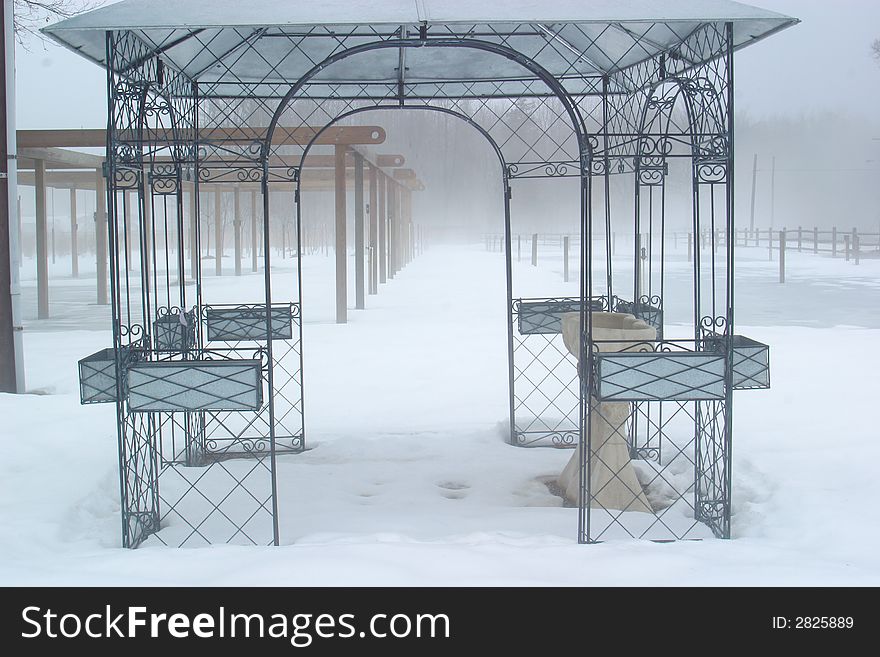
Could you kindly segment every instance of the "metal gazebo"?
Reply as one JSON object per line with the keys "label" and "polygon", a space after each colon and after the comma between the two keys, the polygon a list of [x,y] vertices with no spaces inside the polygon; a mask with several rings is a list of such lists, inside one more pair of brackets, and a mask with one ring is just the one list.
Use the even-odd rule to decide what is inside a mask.
{"label": "metal gazebo", "polygon": [[[107,183],[114,346],[80,361],[82,402],[114,402],[117,408],[123,544],[279,543],[278,460],[305,450],[301,320],[301,267],[282,283],[271,267],[271,218],[291,218],[297,248],[301,241],[302,167],[308,155],[327,147],[329,132],[371,110],[425,109],[457,117],[479,132],[496,152],[504,190],[511,444],[521,446],[578,446],[578,541],[590,543],[624,535],[659,540],[730,536],[733,391],[769,387],[769,348],[734,332],[733,52],[798,22],[791,18],[727,0],[596,2],[450,2],[388,0],[367,5],[340,0],[309,4],[259,0],[126,0],[47,27],[46,34],[107,69]],[[513,287],[510,220],[516,217],[517,184],[534,178],[572,198],[580,233],[580,295],[566,298],[522,298]],[[185,258],[185,247],[200,242],[199,191],[229,181],[258,185],[262,228],[262,289],[259,297],[219,304],[204,294],[200,258]],[[698,238],[693,246],[689,327],[672,337],[665,316],[667,185],[671,162],[686,160],[689,172],[688,221]],[[643,490],[631,490],[632,503],[606,507],[597,480],[597,427],[608,404],[626,412],[610,431],[623,439]],[[593,334],[594,314],[630,314],[654,332],[609,352]],[[627,212],[632,230],[632,282],[616,281],[611,252],[612,217]],[[399,259],[405,216],[390,199],[381,221],[389,257]],[[573,356],[563,343],[563,319],[579,313]],[[621,211],[612,204],[611,185],[629,188],[633,205]],[[124,245],[136,239],[144,256],[132,262]],[[604,248],[593,251],[594,238],[604,236]]]}

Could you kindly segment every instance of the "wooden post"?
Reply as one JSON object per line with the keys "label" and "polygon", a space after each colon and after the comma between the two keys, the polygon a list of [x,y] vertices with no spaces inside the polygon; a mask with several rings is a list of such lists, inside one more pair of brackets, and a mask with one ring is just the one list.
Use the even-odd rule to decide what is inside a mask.
{"label": "wooden post", "polygon": [[369,242],[370,246],[369,281],[368,289],[370,295],[376,295],[378,291],[378,226],[379,222],[378,203],[378,171],[376,166],[370,166],[369,183]]}
{"label": "wooden post", "polygon": [[415,234],[412,213],[412,191],[407,187],[401,190],[404,200],[404,205],[405,211],[404,215],[407,232],[406,236],[407,240],[407,264],[411,262],[414,258],[414,248],[415,244],[414,239]]}
{"label": "wooden post", "polygon": [[78,234],[77,211],[77,189],[74,187],[70,189],[70,244],[71,266],[71,274],[73,278],[78,278]]}
{"label": "wooden post", "polygon": [[802,227],[798,225],[797,234],[797,249],[799,253],[802,251],[802,242],[803,234]]}
{"label": "wooden post", "polygon": [[850,234],[844,235],[845,257],[845,261],[849,263],[851,250],[850,239]]}
{"label": "wooden post", "polygon": [[335,252],[336,294],[336,323],[347,323],[347,263],[346,188],[346,147],[342,145],[335,145]]}
{"label": "wooden post", "polygon": [[252,272],[258,272],[258,260],[259,246],[258,231],[257,202],[257,192],[252,190],[251,195],[251,266]]}
{"label": "wooden post", "polygon": [[397,271],[397,256],[398,258],[397,243],[398,203],[396,184],[389,176],[387,193],[388,195],[387,203],[388,215],[388,278],[393,279]]}
{"label": "wooden post", "polygon": [[196,184],[191,182],[190,189],[190,198],[189,227],[191,280],[195,281],[198,276],[199,267],[201,256],[200,252],[201,248],[199,237],[199,202]]}
{"label": "wooden post", "polygon": [[388,220],[387,201],[387,195],[388,179],[386,174],[379,172],[378,199],[378,238],[377,242],[378,254],[378,263],[379,283],[383,284],[387,282],[387,224]]}
{"label": "wooden post", "polygon": [[813,253],[818,255],[819,251],[819,231],[818,227],[814,227],[813,244]]}
{"label": "wooden post", "polygon": [[537,266],[538,250],[538,234],[536,233],[532,235],[532,249],[531,262],[532,266]]}
{"label": "wooden post", "polygon": [[786,239],[786,230],[784,229],[779,232],[779,283],[785,283],[785,261]]}
{"label": "wooden post", "polygon": [[233,222],[234,234],[234,250],[235,276],[242,276],[242,243],[241,220],[240,195],[240,187],[236,185],[233,192],[234,196]]}
{"label": "wooden post", "polygon": [[96,271],[96,292],[98,305],[108,305],[108,252],[109,248],[107,231],[108,225],[106,209],[106,193],[104,185],[103,171],[97,168],[95,181],[96,189],[95,231]]}
{"label": "wooden post", "polygon": [[355,309],[365,309],[365,237],[364,214],[364,160],[360,153],[354,151],[354,172],[355,176],[354,185],[354,231],[355,253]]}
{"label": "wooden post", "polygon": [[854,228],[853,230],[852,243],[852,247],[855,266],[860,264],[860,238],[856,228]]}
{"label": "wooden post", "polygon": [[570,237],[566,234],[563,239],[563,247],[564,269],[563,273],[564,275],[564,282],[569,282],[569,259]]}
{"label": "wooden post", "polygon": [[214,224],[215,238],[215,273],[218,277],[222,275],[223,238],[223,223],[222,200],[222,189],[218,186],[215,190]]}
{"label": "wooden post", "polygon": [[831,253],[833,258],[836,258],[837,254],[837,226],[832,227],[831,240]]}
{"label": "wooden post", "polygon": [[[152,265],[150,260],[154,246],[153,242],[154,236],[152,209],[152,198],[149,184],[146,185],[145,194],[146,194],[143,205],[143,217],[141,217],[144,239],[143,241],[138,240],[138,248],[140,257],[142,271],[147,272]],[[141,205],[138,202],[139,214]],[[144,253],[139,252],[143,247]],[[169,248],[166,243],[165,248]]]}
{"label": "wooden post", "polygon": [[41,160],[34,160],[35,174],[36,237],[38,305],[38,319],[45,319],[49,317],[48,263],[46,190],[45,173],[45,162]]}

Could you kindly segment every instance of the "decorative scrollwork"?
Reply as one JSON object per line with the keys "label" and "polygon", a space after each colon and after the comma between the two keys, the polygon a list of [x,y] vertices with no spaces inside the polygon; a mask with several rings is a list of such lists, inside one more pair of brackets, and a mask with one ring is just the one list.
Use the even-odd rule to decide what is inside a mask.
{"label": "decorative scrollwork", "polygon": [[714,163],[696,163],[696,172],[697,182],[704,184],[718,184],[725,183],[727,179],[728,168],[726,163]]}
{"label": "decorative scrollwork", "polygon": [[113,168],[113,177],[112,182],[116,189],[133,189],[138,187],[142,176],[142,170],[139,168],[123,167]]}
{"label": "decorative scrollwork", "polygon": [[508,164],[506,170],[508,178],[541,178],[574,177],[580,175],[580,164],[576,161],[555,161],[551,162],[520,162]]}
{"label": "decorative scrollwork", "polygon": [[174,177],[151,177],[150,182],[152,192],[157,195],[172,195],[177,193],[179,189],[178,179],[175,175]]}
{"label": "decorative scrollwork", "polygon": [[553,434],[551,441],[554,447],[570,447],[576,445],[579,441],[579,433],[574,431],[567,431]]}
{"label": "decorative scrollwork", "polygon": [[727,319],[723,316],[704,316],[700,321],[700,327],[704,335],[712,334],[721,335],[727,335]]}
{"label": "decorative scrollwork", "polygon": [[641,159],[644,160],[649,157],[653,157],[668,156],[673,150],[673,142],[668,135],[659,137],[642,135],[639,139],[639,154]]}
{"label": "decorative scrollwork", "polygon": [[649,306],[653,309],[662,309],[662,298],[658,295],[642,295],[638,300],[638,304],[641,306]]}
{"label": "decorative scrollwork", "polygon": [[118,324],[118,331],[120,338],[129,338],[130,342],[136,339],[141,339],[145,333],[144,326],[140,324],[132,324],[128,325],[124,324]]}
{"label": "decorative scrollwork", "polygon": [[116,163],[128,163],[139,162],[141,158],[141,151],[139,146],[131,142],[119,141],[114,141],[112,149],[112,160]]}

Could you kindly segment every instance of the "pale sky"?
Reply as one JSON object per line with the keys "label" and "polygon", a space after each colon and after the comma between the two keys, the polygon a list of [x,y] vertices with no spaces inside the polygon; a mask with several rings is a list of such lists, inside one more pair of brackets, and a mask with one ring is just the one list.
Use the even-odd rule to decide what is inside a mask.
{"label": "pale sky", "polygon": [[[880,0],[757,0],[751,4],[800,18],[802,23],[738,53],[735,62],[736,108],[757,117],[777,115],[796,116],[830,109],[880,121],[880,65],[871,58],[871,41],[880,37]],[[19,47],[17,51],[17,120],[20,129],[53,128],[99,128],[106,124],[106,84],[103,69],[60,47],[33,42],[29,51]]]}

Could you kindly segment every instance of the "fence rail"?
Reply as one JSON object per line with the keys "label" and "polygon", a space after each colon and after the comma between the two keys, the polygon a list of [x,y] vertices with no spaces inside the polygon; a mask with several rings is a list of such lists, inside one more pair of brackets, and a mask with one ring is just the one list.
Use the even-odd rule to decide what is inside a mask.
{"label": "fence rail", "polygon": [[[821,230],[817,227],[807,228],[800,226],[795,229],[736,229],[732,235],[734,248],[765,248],[771,261],[776,257],[779,262],[779,282],[785,283],[785,257],[787,252],[807,253],[817,255],[828,255],[833,258],[842,257],[844,261],[859,265],[862,258],[880,258],[880,233],[859,232],[857,228],[842,231],[837,227]],[[516,261],[521,263],[524,253],[530,258],[531,266],[538,266],[539,254],[550,251],[563,253],[565,282],[569,281],[569,259],[572,251],[577,253],[582,245],[580,234],[554,233],[513,234],[511,241],[511,246]],[[693,232],[672,232],[665,235],[666,247],[672,246],[675,250],[687,246],[687,260],[692,261],[695,241]],[[699,241],[702,250],[714,249],[716,252],[727,247],[727,233],[720,231],[701,231]],[[487,251],[504,251],[504,234],[483,234],[483,241]],[[657,240],[651,234],[638,235],[638,244],[645,245]],[[611,233],[611,250],[613,256],[617,249],[617,233]],[[593,243],[605,243],[605,235],[597,235],[592,238]],[[633,245],[632,240],[627,239],[627,245]]]}

